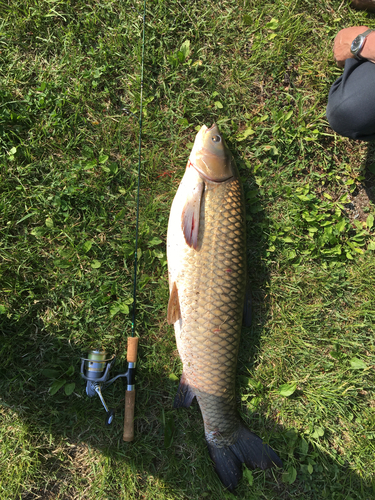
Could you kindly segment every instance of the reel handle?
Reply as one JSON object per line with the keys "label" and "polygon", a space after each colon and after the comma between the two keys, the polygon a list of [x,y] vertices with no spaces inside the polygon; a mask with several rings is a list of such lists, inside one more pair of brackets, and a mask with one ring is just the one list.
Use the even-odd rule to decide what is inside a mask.
{"label": "reel handle", "polygon": [[[131,377],[130,372],[135,370],[135,367],[128,366],[129,373],[128,382],[128,389],[131,387],[131,390],[126,390],[125,397],[125,415],[124,422],[123,441],[128,442],[133,441],[134,437],[134,419],[135,397],[134,381],[132,375]],[[127,355],[127,359],[128,363],[135,364],[137,359],[138,339],[137,337],[128,337]]]}

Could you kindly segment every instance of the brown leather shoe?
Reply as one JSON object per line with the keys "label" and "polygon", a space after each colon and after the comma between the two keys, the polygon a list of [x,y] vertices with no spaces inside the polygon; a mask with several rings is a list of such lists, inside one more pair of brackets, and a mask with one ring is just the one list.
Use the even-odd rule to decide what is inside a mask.
{"label": "brown leather shoe", "polygon": [[361,10],[366,10],[371,12],[375,12],[375,0],[351,0],[351,3],[354,8]]}

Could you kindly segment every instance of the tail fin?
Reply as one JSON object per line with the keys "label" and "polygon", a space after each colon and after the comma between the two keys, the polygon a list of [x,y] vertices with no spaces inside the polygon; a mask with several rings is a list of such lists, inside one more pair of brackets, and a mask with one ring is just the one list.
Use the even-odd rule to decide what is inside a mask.
{"label": "tail fin", "polygon": [[232,446],[217,447],[207,442],[210,455],[214,463],[216,472],[225,487],[232,491],[234,490],[242,476],[242,462],[250,469],[259,468],[263,470],[273,466],[282,467],[282,461],[269,445],[264,444],[261,438],[251,432],[243,425],[241,425],[238,440]]}

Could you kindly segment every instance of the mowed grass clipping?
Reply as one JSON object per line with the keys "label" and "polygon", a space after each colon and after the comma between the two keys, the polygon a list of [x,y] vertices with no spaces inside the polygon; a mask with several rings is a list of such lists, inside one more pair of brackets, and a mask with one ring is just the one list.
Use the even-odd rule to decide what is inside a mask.
{"label": "mowed grass clipping", "polygon": [[136,334],[140,337],[134,443],[122,442],[125,384],[119,380],[103,393],[108,406],[118,410],[112,427],[104,427],[105,413],[98,398],[88,399],[80,374],[80,358],[91,347],[102,347],[118,356],[113,374],[126,371],[126,342],[131,330],[136,214],[143,1],[36,2],[12,0],[0,6],[0,309],[1,349],[0,499],[226,499],[235,497],[224,490],[214,471],[205,445],[202,419],[197,405],[181,411],[171,409],[182,367],[177,354],[173,329],[166,324],[168,292],[165,242],[169,211],[197,130],[204,124],[218,123],[237,162],[244,185],[247,209],[248,270],[252,293],[252,326],[242,332],[237,381],[238,410],[248,425],[278,452],[284,463],[283,471],[244,471],[236,499],[374,499],[375,413],[374,407],[375,237],[374,233],[375,153],[373,146],[335,136],[324,117],[329,87],[341,73],[332,60],[331,45],[337,30],[356,24],[375,28],[375,16],[353,10],[347,2],[274,1],[148,2],[146,16]]}

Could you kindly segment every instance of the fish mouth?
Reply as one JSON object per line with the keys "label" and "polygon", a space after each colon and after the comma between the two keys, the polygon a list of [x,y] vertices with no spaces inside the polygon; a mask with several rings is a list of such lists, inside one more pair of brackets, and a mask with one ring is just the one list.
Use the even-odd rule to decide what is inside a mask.
{"label": "fish mouth", "polygon": [[217,124],[216,123],[212,123],[214,124],[210,127],[209,128],[205,125],[202,126],[199,132],[203,134],[207,134],[205,133],[212,131],[216,126],[217,128]]}
{"label": "fish mouth", "polygon": [[217,124],[215,123],[214,122],[212,126],[208,128],[205,124],[200,128],[203,128],[204,130],[204,132],[210,131],[216,126],[217,128]]}

